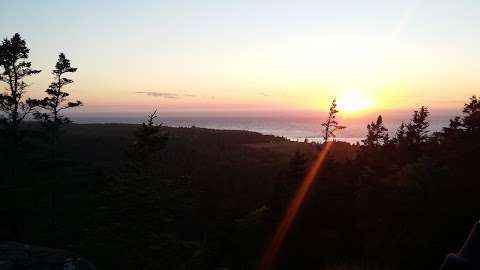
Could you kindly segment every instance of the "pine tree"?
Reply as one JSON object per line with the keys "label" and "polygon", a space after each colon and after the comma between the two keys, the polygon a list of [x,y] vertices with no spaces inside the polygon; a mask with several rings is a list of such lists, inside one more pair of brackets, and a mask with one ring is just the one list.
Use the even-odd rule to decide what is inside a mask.
{"label": "pine tree", "polygon": [[143,123],[134,133],[135,141],[131,149],[127,154],[131,164],[135,171],[145,176],[151,176],[153,168],[153,164],[161,150],[165,147],[168,137],[164,134],[160,134],[160,129],[161,125],[155,125],[154,121],[157,117],[157,109],[147,117],[147,123]]}
{"label": "pine tree", "polygon": [[451,137],[455,137],[463,133],[463,123],[461,117],[457,116],[452,119],[450,119],[448,127],[444,127],[442,128],[442,132],[439,132],[435,134],[437,139],[440,138]]}
{"label": "pine tree", "polygon": [[464,109],[462,110],[463,116],[457,116],[450,120],[449,126],[442,129],[444,133],[438,133],[438,136],[455,137],[462,134],[465,134],[465,132],[471,132],[480,129],[480,99],[475,96],[470,97],[469,102],[464,104]]}
{"label": "pine tree", "polygon": [[10,39],[4,39],[0,47],[0,66],[4,69],[0,76],[0,80],[8,85],[6,93],[0,94],[0,109],[3,114],[0,119],[3,125],[11,129],[14,134],[18,132],[18,127],[23,120],[32,110],[38,104],[33,100],[24,98],[25,90],[28,86],[24,79],[41,71],[31,68],[31,62],[27,61],[30,50],[26,45],[26,41],[17,33]]}
{"label": "pine tree", "polygon": [[72,67],[69,59],[67,59],[63,53],[60,53],[58,60],[52,73],[54,76],[54,80],[45,92],[49,95],[41,101],[40,106],[45,112],[41,112],[39,111],[35,112],[35,118],[41,120],[42,124],[45,128],[47,132],[51,148],[51,153],[53,157],[56,150],[55,148],[61,126],[71,122],[68,118],[61,114],[61,112],[67,109],[77,107],[82,105],[81,101],[70,102],[67,98],[70,94],[64,91],[64,87],[74,82],[73,80],[63,77],[68,73],[73,73],[77,71],[77,68]]}
{"label": "pine tree", "polygon": [[0,66],[2,70],[0,74],[0,81],[7,83],[6,91],[0,95],[0,133],[5,140],[4,142],[6,146],[2,154],[10,166],[12,176],[16,176],[16,169],[20,160],[19,156],[21,152],[20,146],[22,137],[20,130],[20,124],[32,111],[39,104],[39,100],[25,98],[26,89],[29,85],[24,81],[29,77],[40,72],[40,70],[32,69],[31,64],[28,60],[30,49],[27,47],[26,42],[17,32],[11,39],[4,39],[0,46]]}
{"label": "pine tree", "polygon": [[[134,141],[132,147],[127,153],[130,165],[123,174],[115,175],[107,178],[103,187],[96,191],[95,204],[97,210],[93,214],[93,221],[86,231],[85,244],[96,256],[100,265],[107,269],[191,269],[187,267],[181,268],[182,264],[188,264],[196,251],[200,250],[200,245],[195,242],[182,240],[178,235],[177,225],[184,216],[183,211],[191,211],[191,201],[193,197],[189,179],[167,179],[152,173],[161,152],[166,145],[168,137],[162,133],[159,125],[153,124],[157,116],[156,111],[148,116],[147,122],[138,127],[134,134]],[[112,254],[123,254],[119,258],[112,260]]]}
{"label": "pine tree", "polygon": [[399,144],[403,144],[405,140],[406,136],[406,126],[404,122],[403,121],[397,130],[395,134],[395,135],[394,139],[393,139],[395,143]]}
{"label": "pine tree", "polygon": [[466,103],[463,110],[464,116],[462,120],[463,127],[469,132],[476,131],[480,130],[480,99],[478,98],[474,95],[470,99],[469,103]]}
{"label": "pine tree", "polygon": [[415,110],[412,117],[411,121],[407,124],[406,129],[406,138],[407,142],[411,145],[416,145],[424,143],[428,140],[428,131],[429,123],[427,119],[429,115],[428,107],[422,106],[419,110]]}
{"label": "pine tree", "polygon": [[51,213],[50,220],[51,228],[55,230],[56,228],[56,215],[55,217],[57,196],[55,191],[57,188],[57,169],[59,165],[56,159],[56,154],[58,151],[57,144],[60,128],[71,121],[61,113],[65,110],[83,105],[80,101],[70,102],[67,98],[70,94],[65,91],[65,87],[74,81],[65,77],[66,74],[76,72],[77,68],[72,67],[69,59],[67,59],[63,53],[60,53],[57,62],[53,71],[54,80],[49,86],[46,91],[47,95],[44,99],[39,102],[39,106],[42,110],[35,111],[34,115],[36,119],[40,121],[46,132],[46,137],[48,142],[51,161],[50,172],[50,182],[51,186],[50,191]]}
{"label": "pine tree", "polygon": [[329,115],[326,121],[325,122],[321,124],[324,128],[324,133],[323,138],[325,142],[327,142],[329,138],[335,138],[336,136],[336,132],[338,131],[346,128],[345,126],[341,126],[336,119],[336,115],[339,111],[337,109],[336,99],[333,99],[329,111]]}
{"label": "pine tree", "polygon": [[371,123],[367,125],[367,135],[366,139],[362,140],[363,143],[365,147],[376,148],[387,143],[388,143],[389,139],[388,133],[388,129],[384,127],[383,122],[382,116],[380,114],[375,122],[371,122]]}

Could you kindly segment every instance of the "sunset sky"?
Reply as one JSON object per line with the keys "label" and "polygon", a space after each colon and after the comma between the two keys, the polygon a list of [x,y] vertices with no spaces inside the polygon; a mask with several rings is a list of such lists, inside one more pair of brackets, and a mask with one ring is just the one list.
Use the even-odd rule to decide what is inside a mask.
{"label": "sunset sky", "polygon": [[50,72],[57,58],[58,52],[64,52],[80,70],[72,77],[76,82],[71,88],[72,96],[85,102],[84,111],[147,111],[153,108],[172,111],[324,110],[333,97],[365,110],[410,109],[426,104],[435,109],[460,108],[468,97],[480,91],[480,0],[422,1],[359,1],[355,0],[307,1],[148,1],[144,0],[126,1],[3,1],[1,6],[0,29],[1,37],[9,37],[17,31],[26,39],[31,49],[31,59],[34,67],[42,69],[42,73],[31,80],[30,96],[39,97],[51,78]]}

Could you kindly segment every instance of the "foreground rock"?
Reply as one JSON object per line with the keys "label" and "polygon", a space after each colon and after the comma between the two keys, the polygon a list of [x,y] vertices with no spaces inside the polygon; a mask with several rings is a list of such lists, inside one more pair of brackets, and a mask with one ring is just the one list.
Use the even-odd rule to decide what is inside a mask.
{"label": "foreground rock", "polygon": [[22,244],[17,242],[0,242],[0,270],[18,270],[22,269],[37,270],[51,270],[55,269],[74,270],[89,270],[96,269],[93,264],[79,256],[78,254],[60,249],[55,249],[29,245]]}

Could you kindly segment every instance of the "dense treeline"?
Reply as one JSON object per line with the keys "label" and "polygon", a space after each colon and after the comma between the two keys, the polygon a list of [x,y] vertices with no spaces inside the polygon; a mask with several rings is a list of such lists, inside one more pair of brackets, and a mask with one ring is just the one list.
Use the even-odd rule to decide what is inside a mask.
{"label": "dense treeline", "polygon": [[[41,100],[28,99],[24,96],[27,83],[22,79],[40,72],[31,68],[25,41],[18,35],[3,41],[0,48],[1,81],[6,82],[7,91],[0,96],[0,148],[0,240],[10,240],[78,251],[90,258],[102,269],[214,269],[221,266],[230,269],[254,269],[284,210],[309,169],[311,163],[323,146],[319,144],[290,142],[282,138],[243,131],[226,131],[195,128],[171,128],[155,124],[156,112],[150,115],[143,125],[106,124],[102,125],[74,125],[61,114],[62,110],[82,105],[80,101],[68,102],[65,86],[73,82],[64,75],[77,71],[61,53],[53,71],[54,81],[46,91],[47,97]],[[433,269],[438,267],[446,253],[458,249],[470,227],[479,217],[478,191],[480,187],[477,165],[480,148],[480,100],[474,96],[466,103],[461,115],[451,120],[450,125],[439,132],[429,132],[428,109],[424,106],[414,112],[411,119],[392,132],[385,129],[381,115],[367,126],[367,136],[360,146],[336,142],[312,187],[274,265],[275,269],[306,269],[338,264],[377,265],[395,269]],[[335,136],[335,131],[343,128],[334,117],[338,111],[333,101],[328,118],[324,124],[326,140]]]}

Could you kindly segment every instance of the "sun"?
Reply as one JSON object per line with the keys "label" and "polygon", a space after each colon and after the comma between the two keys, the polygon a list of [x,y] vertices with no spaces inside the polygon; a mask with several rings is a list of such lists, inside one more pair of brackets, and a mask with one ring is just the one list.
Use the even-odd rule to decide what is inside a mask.
{"label": "sun", "polygon": [[345,112],[349,113],[358,112],[366,109],[370,107],[374,102],[371,98],[364,94],[360,91],[350,91],[343,93],[337,100],[337,105],[339,110]]}

